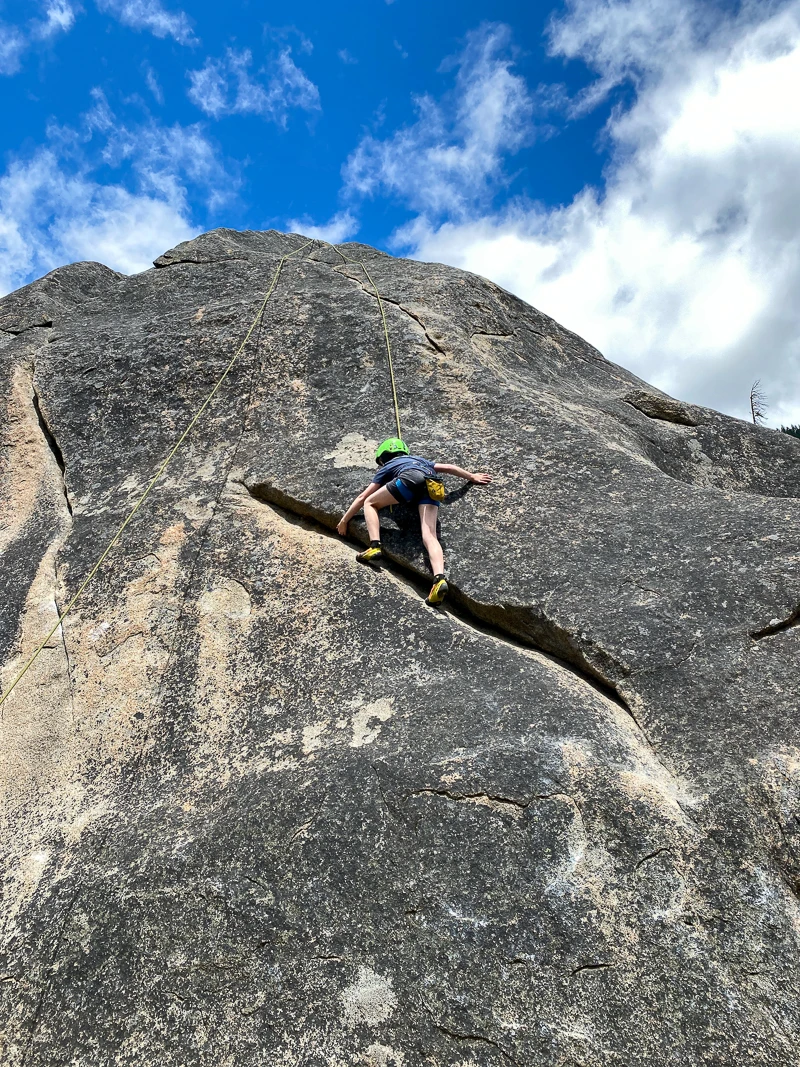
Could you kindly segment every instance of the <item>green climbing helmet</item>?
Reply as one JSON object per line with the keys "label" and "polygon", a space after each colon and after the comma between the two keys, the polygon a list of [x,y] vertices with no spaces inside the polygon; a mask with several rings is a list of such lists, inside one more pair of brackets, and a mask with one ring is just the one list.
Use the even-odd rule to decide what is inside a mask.
{"label": "green climbing helmet", "polygon": [[382,464],[399,455],[409,455],[409,450],[405,443],[399,438],[394,437],[384,440],[380,445],[377,450],[375,458],[378,464]]}

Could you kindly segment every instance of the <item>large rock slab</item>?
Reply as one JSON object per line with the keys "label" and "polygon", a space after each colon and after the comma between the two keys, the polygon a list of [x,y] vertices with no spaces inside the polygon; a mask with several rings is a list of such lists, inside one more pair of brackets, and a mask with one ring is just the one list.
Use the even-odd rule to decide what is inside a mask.
{"label": "large rock slab", "polygon": [[[0,371],[3,381],[0,649],[4,690],[81,582],[235,352],[282,256],[289,254],[265,315],[224,386],[103,569],[2,709],[0,759],[3,883],[0,931],[0,1046],[3,1062],[16,1065],[365,1064],[377,1066],[795,1064],[800,1053],[798,995],[800,750],[797,745],[800,441],[669,398],[603,358],[593,347],[486,280],[445,266],[395,259],[362,245],[322,246],[295,235],[219,230],[163,254],[155,269],[126,279],[96,264],[74,264],[0,301]],[[370,477],[372,446],[394,430],[381,323],[369,272],[386,304],[405,435],[416,452],[495,474],[488,490],[451,484],[441,523],[453,593],[444,612],[423,605],[426,571],[416,517],[400,507],[384,520],[391,565],[377,574],[354,563],[361,522],[346,541],[332,533],[340,513]]]}

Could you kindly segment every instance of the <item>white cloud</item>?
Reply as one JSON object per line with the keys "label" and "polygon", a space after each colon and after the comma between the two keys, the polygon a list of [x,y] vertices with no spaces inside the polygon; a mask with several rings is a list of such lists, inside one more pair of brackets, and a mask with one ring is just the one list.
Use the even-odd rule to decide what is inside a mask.
{"label": "white cloud", "polygon": [[286,225],[290,231],[300,233],[307,237],[321,240],[333,244],[337,244],[355,236],[359,228],[358,220],[348,211],[340,211],[332,216],[327,222],[321,225],[315,225],[307,215],[297,219],[288,220]]}
{"label": "white cloud", "polygon": [[60,33],[68,33],[74,24],[77,10],[66,0],[53,0],[45,5],[44,19],[32,18],[23,28],[0,21],[0,75],[14,75],[21,69],[22,57],[27,49],[37,42],[46,42]]}
{"label": "white cloud", "polygon": [[[188,72],[191,86],[188,92],[189,98],[203,111],[215,118],[234,113],[254,113],[286,126],[288,109],[295,108],[310,111],[320,109],[319,90],[293,61],[290,48],[285,47],[266,69],[261,67],[251,78],[252,53],[248,50],[238,52],[229,48],[221,59],[208,58],[201,69]],[[266,76],[266,82],[257,79],[259,75]]]}
{"label": "white cloud", "polygon": [[76,14],[75,9],[65,0],[54,0],[47,4],[44,21],[34,20],[32,24],[32,35],[38,39],[45,40],[61,32],[69,32],[74,25]]}
{"label": "white cloud", "polygon": [[604,4],[597,0],[567,0],[568,15],[551,19],[549,33],[551,54],[584,61],[600,77],[574,100],[573,113],[585,112],[601,101],[612,88],[628,80],[639,86],[659,75],[669,72],[677,79],[687,72],[697,54],[697,44],[712,32],[723,34],[726,25],[721,11],[712,4],[679,0],[610,0]]}
{"label": "white cloud", "polygon": [[189,45],[197,44],[198,40],[192,31],[189,18],[183,10],[173,11],[166,10],[159,0],[96,0],[98,8],[116,18],[123,24],[133,29],[147,31],[160,38],[171,37],[180,44]]}
{"label": "white cloud", "polygon": [[504,183],[503,157],[532,138],[534,105],[523,78],[511,72],[512,60],[509,51],[510,32],[506,26],[488,25],[469,35],[467,47],[458,61],[455,92],[440,103],[426,95],[416,99],[418,122],[397,131],[385,141],[366,135],[344,165],[345,188],[350,194],[372,195],[382,190],[405,200],[413,209],[436,214],[463,215]]}
{"label": "white cloud", "polygon": [[[146,269],[165,248],[196,235],[200,228],[193,223],[189,200],[190,187],[201,190],[212,208],[236,186],[197,127],[160,127],[152,122],[129,130],[115,118],[101,94],[96,93],[94,106],[87,114],[80,130],[52,127],[47,142],[30,156],[12,161],[0,178],[0,292],[5,293],[62,264],[81,259],[99,260],[126,274]],[[117,170],[117,180],[101,182],[95,174],[100,165]],[[95,137],[103,141],[98,157],[90,158],[87,151]]]}
{"label": "white cloud", "polygon": [[151,123],[128,130],[124,125],[114,123],[102,154],[103,161],[117,168],[125,161],[129,161],[136,176],[139,189],[156,196],[168,203],[186,205],[186,181],[204,191],[207,205],[212,210],[218,208],[229,199],[237,184],[235,177],[227,172],[218,159],[214,148],[203,134],[199,126],[184,127],[176,124],[167,128]]}
{"label": "white cloud", "polygon": [[358,63],[358,60],[346,49],[340,49],[337,54],[340,60],[347,65],[353,65]]}
{"label": "white cloud", "polygon": [[0,180],[0,293],[9,292],[61,264],[84,259],[98,260],[127,274],[146,269],[158,253],[177,242],[194,236],[198,231],[190,224],[185,198],[167,200],[159,196],[131,192],[120,184],[99,184],[84,170],[72,171],[52,149],[42,148],[31,158],[11,164]]}
{"label": "white cloud", "polygon": [[0,21],[0,75],[13,75],[19,71],[21,64],[21,57],[27,46],[27,40],[15,26]]}
{"label": "white cloud", "polygon": [[[749,386],[758,377],[770,399],[772,422],[800,422],[800,199],[796,194],[800,156],[800,2],[745,7],[710,27],[708,11],[685,0],[573,0],[565,17],[551,29],[553,50],[584,61],[597,72],[597,81],[576,102],[578,109],[589,106],[623,78],[635,87],[630,104],[613,108],[606,130],[611,157],[602,189],[585,188],[570,204],[554,209],[514,202],[501,211],[460,211],[443,221],[431,209],[439,206],[399,180],[393,184],[420,213],[396,238],[421,258],[443,260],[493,278],[597,345],[606,356],[675,395],[746,417]],[[427,164],[411,143],[405,169]],[[404,160],[398,151],[391,164],[401,173]]]}
{"label": "white cloud", "polygon": [[164,95],[155,72],[149,64],[145,63],[142,67],[146,85],[158,103],[163,105],[164,101]]}

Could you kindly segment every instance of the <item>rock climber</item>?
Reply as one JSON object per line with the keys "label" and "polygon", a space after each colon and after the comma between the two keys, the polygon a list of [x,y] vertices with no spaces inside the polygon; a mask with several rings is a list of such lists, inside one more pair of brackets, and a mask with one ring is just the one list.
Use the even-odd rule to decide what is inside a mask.
{"label": "rock climber", "polygon": [[338,534],[345,536],[350,519],[363,507],[370,543],[368,548],[355,557],[360,562],[378,567],[382,559],[379,509],[402,502],[418,504],[423,543],[428,555],[435,580],[425,603],[433,605],[441,604],[449,590],[445,577],[443,551],[437,536],[437,519],[439,506],[444,497],[444,486],[439,475],[447,474],[456,476],[477,484],[485,485],[491,482],[491,476],[484,473],[473,473],[453,464],[434,463],[420,456],[410,455],[408,448],[400,438],[389,438],[380,445],[375,457],[378,468],[371,482],[354,500],[337,525]]}

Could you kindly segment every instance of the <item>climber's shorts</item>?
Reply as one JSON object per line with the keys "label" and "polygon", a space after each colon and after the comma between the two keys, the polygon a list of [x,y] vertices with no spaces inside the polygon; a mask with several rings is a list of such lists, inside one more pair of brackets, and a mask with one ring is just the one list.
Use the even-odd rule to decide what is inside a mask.
{"label": "climber's shorts", "polygon": [[425,476],[421,473],[413,469],[405,472],[392,483],[387,483],[386,487],[390,493],[397,501],[412,504],[426,504],[439,507],[439,503],[431,498],[428,492]]}

